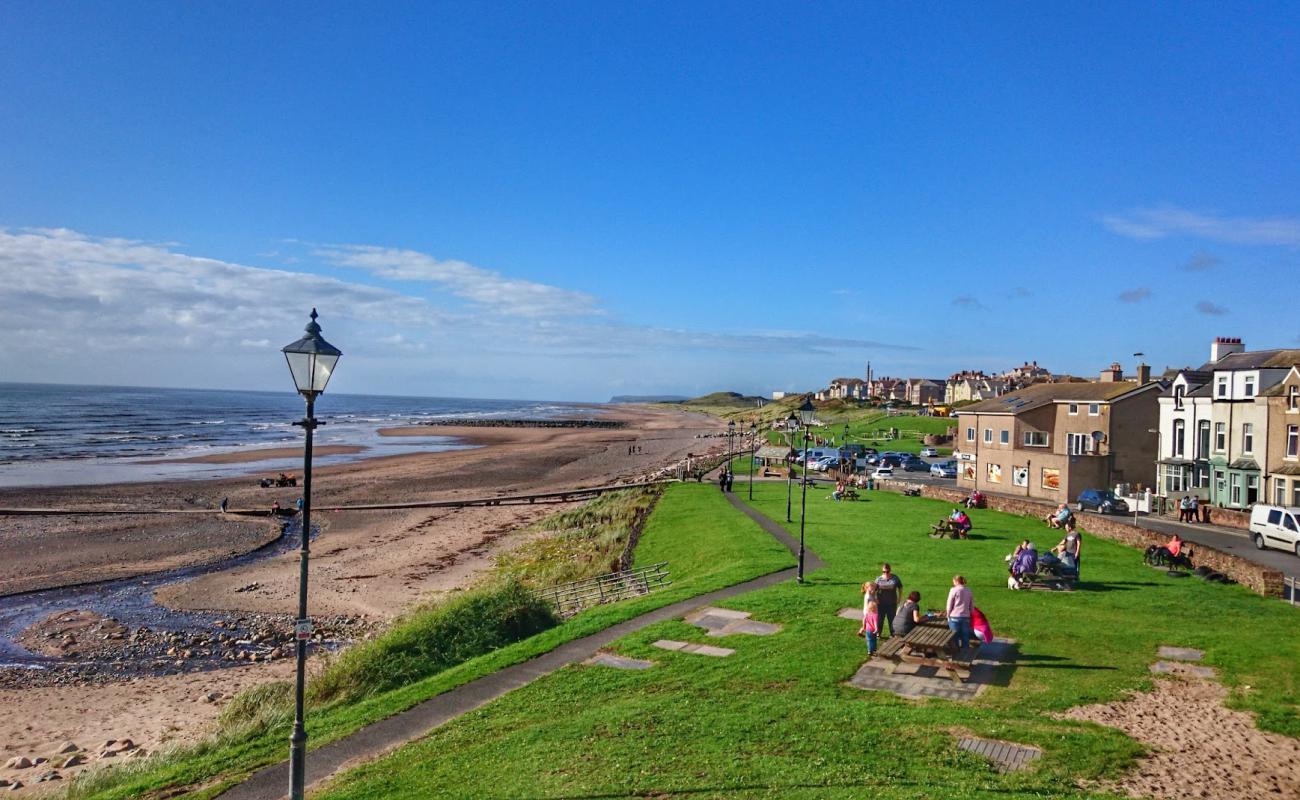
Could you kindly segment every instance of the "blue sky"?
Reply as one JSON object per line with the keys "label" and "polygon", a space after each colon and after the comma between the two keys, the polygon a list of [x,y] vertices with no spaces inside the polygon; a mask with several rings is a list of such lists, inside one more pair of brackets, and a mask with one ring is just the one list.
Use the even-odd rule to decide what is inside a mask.
{"label": "blue sky", "polygon": [[0,8],[0,277],[1,378],[272,389],[288,381],[276,348],[294,339],[314,304],[328,337],[346,352],[334,389],[353,392],[584,399],[626,393],[813,388],[872,362],[878,372],[941,377],[960,368],[999,370],[1032,358],[1054,370],[1088,374],[1141,350],[1156,367],[1202,362],[1214,335],[1241,335],[1251,347],[1296,345],[1300,332],[1291,301],[1299,275],[1300,8],[1293,4],[1044,5],[686,4],[223,4],[43,2]]}

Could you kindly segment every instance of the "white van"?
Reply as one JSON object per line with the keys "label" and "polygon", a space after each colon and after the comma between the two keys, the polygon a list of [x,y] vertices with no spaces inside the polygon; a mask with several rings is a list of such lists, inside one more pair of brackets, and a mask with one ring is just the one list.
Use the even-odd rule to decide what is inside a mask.
{"label": "white van", "polygon": [[1257,548],[1262,550],[1268,547],[1290,550],[1300,557],[1300,507],[1287,507],[1257,504],[1252,509],[1249,527],[1252,540]]}

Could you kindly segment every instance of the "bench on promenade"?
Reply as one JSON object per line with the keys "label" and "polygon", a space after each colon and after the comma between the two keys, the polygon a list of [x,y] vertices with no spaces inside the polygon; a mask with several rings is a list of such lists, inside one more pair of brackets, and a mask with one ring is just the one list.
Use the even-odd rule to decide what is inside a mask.
{"label": "bench on promenade", "polygon": [[885,669],[886,674],[893,674],[904,662],[945,670],[954,683],[962,683],[969,679],[974,655],[978,650],[977,644],[960,651],[955,647],[956,635],[942,620],[930,620],[917,624],[906,636],[900,637],[895,636],[885,641],[875,654],[891,663]]}

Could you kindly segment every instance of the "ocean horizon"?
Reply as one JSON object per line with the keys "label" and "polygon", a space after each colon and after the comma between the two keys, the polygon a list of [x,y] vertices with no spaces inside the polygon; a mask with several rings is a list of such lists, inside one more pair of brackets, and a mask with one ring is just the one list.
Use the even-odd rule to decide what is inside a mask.
{"label": "ocean horizon", "polygon": [[[229,465],[146,463],[262,448],[292,447],[302,444],[302,431],[293,425],[305,412],[301,396],[287,392],[19,383],[0,383],[0,487],[37,486],[136,481],[172,477],[216,477],[275,468],[278,462],[264,461]],[[316,431],[317,445],[352,445],[367,448],[358,454],[320,457],[318,463],[327,464],[410,451],[447,449],[457,446],[451,439],[379,437],[378,429],[445,419],[545,419],[572,415],[595,416],[594,404],[554,401],[421,397],[327,393],[317,402],[316,415],[325,424]]]}

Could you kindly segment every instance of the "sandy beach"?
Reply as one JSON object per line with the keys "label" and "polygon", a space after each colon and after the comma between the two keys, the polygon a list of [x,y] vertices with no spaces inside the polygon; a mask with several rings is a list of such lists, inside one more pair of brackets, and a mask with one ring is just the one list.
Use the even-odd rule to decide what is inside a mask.
{"label": "sandy beach", "polygon": [[[725,439],[707,437],[721,429],[714,418],[647,407],[613,407],[602,418],[620,421],[622,428],[564,428],[413,426],[381,431],[386,436],[457,438],[475,448],[371,458],[317,469],[313,474],[314,519],[322,530],[313,546],[311,601],[312,615],[356,616],[375,623],[391,618],[415,601],[468,586],[496,554],[527,541],[520,529],[562,506],[552,505],[339,512],[337,506],[508,495],[636,481],[687,456],[724,447]],[[293,506],[298,488],[260,488],[256,474],[215,480],[2,490],[0,507],[144,508],[206,510],[212,512],[171,516],[0,517],[0,593],[6,594],[206,563],[220,563],[264,545],[279,534],[270,518],[219,512],[218,505],[226,497],[231,512]],[[5,691],[0,699],[11,712],[0,718],[0,752],[16,755],[57,741],[129,737],[146,749],[199,736],[222,702],[195,704],[197,696],[215,691],[227,698],[246,685],[283,676],[290,658],[264,664],[207,672],[144,678],[94,687],[69,687],[58,703],[45,690]],[[288,552],[163,587],[156,599],[172,608],[291,614],[296,600],[297,553]],[[232,456],[285,457],[274,450],[250,450]],[[149,704],[130,702],[130,698],[148,695]]]}

